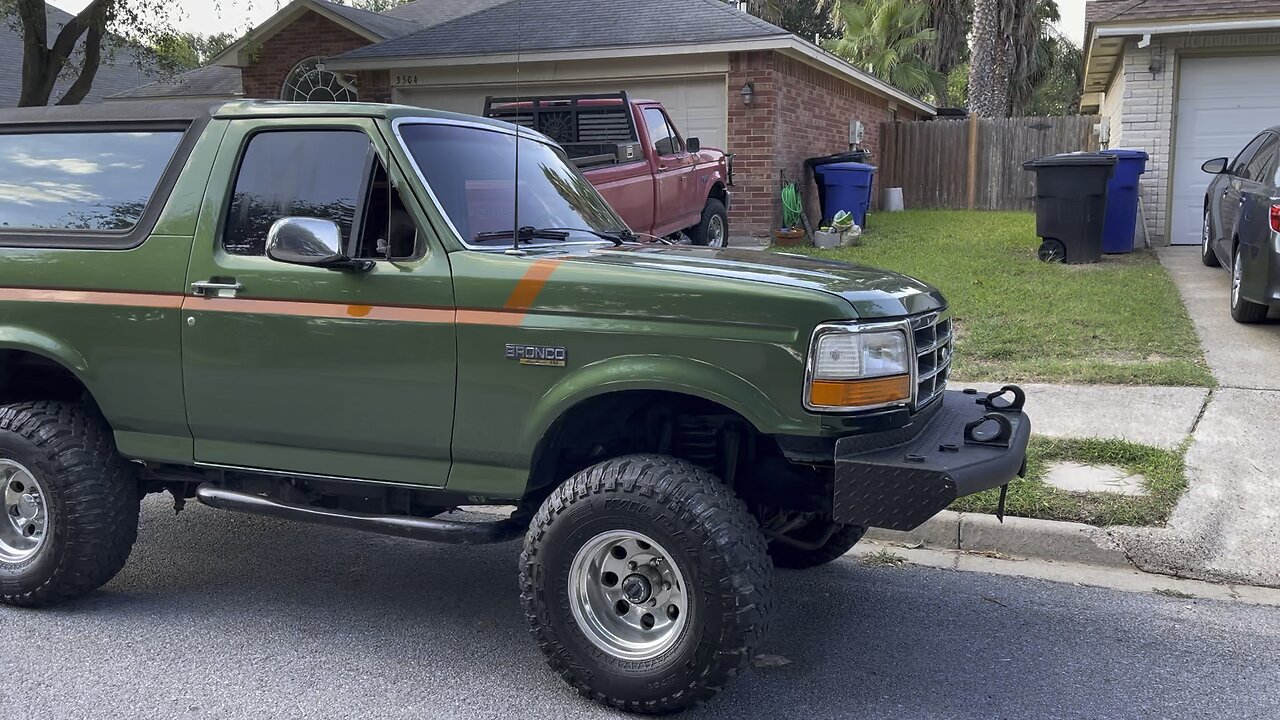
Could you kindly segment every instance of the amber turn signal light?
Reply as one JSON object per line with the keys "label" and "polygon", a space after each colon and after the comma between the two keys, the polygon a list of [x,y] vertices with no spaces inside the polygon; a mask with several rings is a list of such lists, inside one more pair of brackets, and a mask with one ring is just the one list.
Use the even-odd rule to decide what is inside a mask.
{"label": "amber turn signal light", "polygon": [[888,377],[860,380],[838,381],[813,381],[810,388],[810,405],[814,407],[845,408],[849,407],[870,406],[908,400],[911,395],[911,382],[908,374]]}

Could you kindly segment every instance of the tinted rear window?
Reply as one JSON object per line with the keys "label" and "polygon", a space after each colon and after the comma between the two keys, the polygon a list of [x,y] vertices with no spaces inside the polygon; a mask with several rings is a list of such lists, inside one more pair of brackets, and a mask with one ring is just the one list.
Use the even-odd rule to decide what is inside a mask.
{"label": "tinted rear window", "polygon": [[134,227],[140,219],[183,135],[180,131],[116,132],[0,134],[0,227],[7,229],[48,229],[110,231],[126,231]]}

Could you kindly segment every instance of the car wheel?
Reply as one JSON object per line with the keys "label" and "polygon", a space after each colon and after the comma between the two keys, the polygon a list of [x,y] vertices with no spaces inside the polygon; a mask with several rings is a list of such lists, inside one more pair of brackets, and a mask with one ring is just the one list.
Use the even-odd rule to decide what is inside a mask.
{"label": "car wheel", "polygon": [[728,218],[726,208],[720,200],[712,198],[708,200],[703,212],[701,222],[692,230],[691,237],[694,245],[720,248],[728,247]]}
{"label": "car wheel", "polygon": [[[800,547],[776,539],[769,541],[769,553],[775,567],[793,569],[809,569],[829,563],[841,557],[862,539],[867,529],[861,526],[851,525],[838,525],[826,540],[815,547]],[[826,527],[830,528],[829,522]]]}
{"label": "car wheel", "polygon": [[1220,262],[1212,245],[1213,240],[1210,209],[1205,208],[1202,229],[1202,263],[1208,267],[1216,267],[1220,266]]}
{"label": "car wheel", "polygon": [[657,714],[675,712],[709,699],[747,665],[764,632],[769,611],[771,572],[764,536],[745,504],[714,476],[698,466],[666,456],[636,455],[608,460],[576,474],[553,492],[533,518],[521,559],[522,603],[533,634],[552,668],[583,695],[620,710]]}
{"label": "car wheel", "polygon": [[136,538],[139,512],[138,485],[131,465],[118,455],[109,427],[90,409],[64,403],[36,402],[0,407],[0,480],[3,484],[3,516],[0,520],[0,603],[30,607],[51,605],[87,594],[109,581],[124,566]]}
{"label": "car wheel", "polygon": [[1230,306],[1232,318],[1238,322],[1247,324],[1260,322],[1266,318],[1269,306],[1252,302],[1242,297],[1241,289],[1242,283],[1242,254],[1238,246],[1233,253]]}

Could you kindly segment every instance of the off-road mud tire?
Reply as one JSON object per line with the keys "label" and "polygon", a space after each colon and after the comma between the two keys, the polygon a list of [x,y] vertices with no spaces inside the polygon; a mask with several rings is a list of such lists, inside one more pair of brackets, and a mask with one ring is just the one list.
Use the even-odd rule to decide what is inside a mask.
{"label": "off-road mud tire", "polygon": [[[693,464],[662,455],[632,455],[609,460],[581,471],[555,490],[536,513],[526,538],[520,574],[523,607],[533,635],[552,668],[583,695],[620,710],[651,714],[674,713],[712,698],[748,664],[765,631],[771,603],[771,568],[762,531],[744,503],[713,475]],[[689,619],[678,641],[658,657],[640,663],[616,658],[593,644],[578,625],[569,606],[569,569],[577,550],[597,534],[617,529],[636,531],[654,539],[676,557],[691,594]]]}
{"label": "off-road mud tire", "polygon": [[49,535],[34,556],[17,563],[0,563],[0,603],[30,607],[47,606],[73,599],[94,591],[112,579],[125,564],[137,535],[139,508],[138,485],[133,467],[118,454],[110,428],[95,410],[78,404],[42,401],[0,406],[0,456],[16,461],[29,470],[43,486],[51,525]]}

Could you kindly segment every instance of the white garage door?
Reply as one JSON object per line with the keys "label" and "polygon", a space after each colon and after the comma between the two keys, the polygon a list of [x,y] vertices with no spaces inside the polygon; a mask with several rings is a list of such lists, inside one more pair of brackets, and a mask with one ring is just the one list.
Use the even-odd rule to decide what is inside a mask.
{"label": "white garage door", "polygon": [[[581,82],[559,82],[552,84],[523,84],[520,89],[521,96],[614,93],[625,89],[633,98],[661,101],[685,137],[698,137],[706,147],[725,148],[727,143],[727,77],[721,75],[660,79]],[[405,88],[397,91],[396,102],[435,109],[477,115],[482,114],[486,96],[515,96],[515,85],[508,87],[457,88]]]}
{"label": "white garage door", "polygon": [[1176,244],[1198,244],[1200,240],[1204,192],[1211,179],[1200,170],[1204,161],[1217,157],[1233,157],[1259,132],[1280,121],[1280,55],[1186,58],[1181,66],[1173,172],[1173,204],[1171,215],[1171,243]]}

